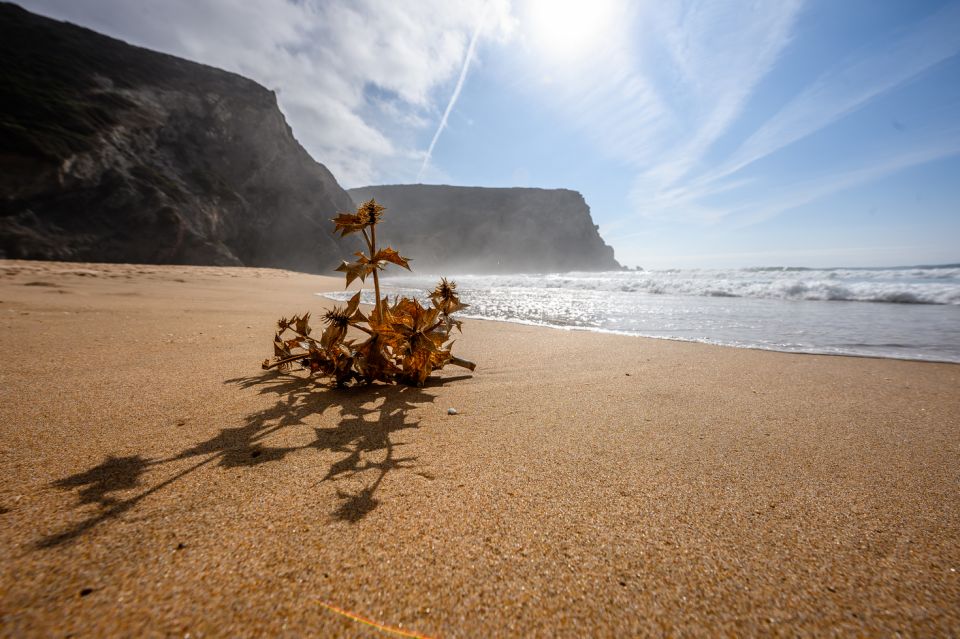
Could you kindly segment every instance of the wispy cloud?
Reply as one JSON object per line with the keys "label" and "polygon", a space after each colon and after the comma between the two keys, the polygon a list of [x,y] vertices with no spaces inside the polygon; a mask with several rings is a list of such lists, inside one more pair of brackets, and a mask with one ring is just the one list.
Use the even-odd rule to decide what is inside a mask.
{"label": "wispy cloud", "polygon": [[[920,127],[907,139],[896,138],[876,146],[867,157],[846,158],[845,165],[840,160],[811,169],[806,174],[780,180],[773,184],[750,178],[717,180],[708,185],[689,189],[682,186],[653,195],[641,191],[633,194],[633,205],[644,212],[652,208],[656,212],[645,217],[711,225],[722,221],[734,228],[755,224],[846,190],[874,182],[909,168],[960,155],[960,127],[933,127]],[[634,226],[636,216],[625,216],[607,223],[601,229],[607,233],[619,233]],[[709,199],[715,196],[727,196],[723,204],[713,204]]]}
{"label": "wispy cloud", "polygon": [[430,143],[420,168],[417,174],[417,181],[420,181],[432,157],[435,146],[447,124],[449,116],[459,97],[465,81],[474,53],[478,39],[481,33],[489,4],[485,4],[482,12],[470,41],[457,82]]}
{"label": "wispy cloud", "polygon": [[739,226],[753,224],[821,199],[829,195],[870,183],[912,167],[919,166],[950,157],[960,155],[960,127],[949,130],[940,131],[924,140],[904,146],[900,145],[877,154],[873,161],[860,163],[854,168],[832,171],[828,174],[801,180],[764,197],[745,202],[724,212]]}
{"label": "wispy cloud", "polygon": [[[719,138],[727,133],[750,97],[750,90],[764,75],[773,71],[781,51],[791,40],[791,25],[801,8],[798,4],[776,17],[769,16],[753,24],[770,34],[770,43],[759,47],[756,61],[745,60],[737,53],[708,60],[678,44],[668,44],[676,68],[684,71],[684,86],[703,87],[685,112],[698,114],[703,123],[690,125],[690,135],[674,135],[669,148],[647,169],[638,171],[630,196],[634,213],[605,223],[604,230],[612,234],[626,229],[644,217],[713,224],[726,220],[735,225],[752,224],[856,186],[866,184],[909,168],[958,154],[959,142],[957,130],[918,127],[889,141],[889,145],[866,158],[851,148],[791,174],[762,175],[745,174],[740,171],[841,120],[960,52],[960,5],[952,4],[881,42],[873,42],[829,68],[765,122],[761,123],[728,156],[712,166],[703,160]],[[699,42],[710,42],[710,28],[728,29],[738,38],[748,33],[729,25],[715,14],[702,28],[690,25],[660,28],[668,42],[688,36]],[[742,52],[749,53],[758,40],[743,36]],[[702,102],[716,105],[703,110]],[[713,10],[728,8],[725,2]]]}
{"label": "wispy cloud", "polygon": [[645,174],[655,184],[670,185],[682,178],[703,161],[704,156],[739,116],[758,83],[773,69],[790,40],[793,26],[802,7],[802,0],[785,0],[772,3],[710,1],[689,3],[659,3],[652,16],[655,31],[652,35],[660,34],[674,68],[683,80],[673,91],[674,112],[684,131]]}
{"label": "wispy cloud", "polygon": [[[590,140],[604,155],[627,166],[635,173],[632,208],[638,212],[618,221],[607,221],[602,230],[611,231],[633,223],[638,215],[661,210],[664,203],[678,197],[716,144],[739,118],[759,85],[774,68],[792,41],[794,25],[803,8],[802,0],[762,3],[739,0],[698,0],[682,3],[649,3],[622,8],[596,47],[577,60],[551,65],[551,59],[539,60],[529,75],[536,90],[550,93],[554,107],[586,139]],[[725,184],[711,187],[721,191],[733,188]],[[703,209],[703,216],[715,216],[715,211]]]}
{"label": "wispy cloud", "polygon": [[644,194],[645,201],[633,198],[642,210],[668,196],[670,191],[680,188],[701,165],[713,147],[740,117],[759,84],[773,69],[792,40],[792,32],[804,0],[758,3],[745,0],[696,0],[682,3],[654,2],[620,9],[611,26],[597,46],[579,59],[551,65],[551,59],[540,60],[530,74],[537,91],[549,91],[555,107],[585,139],[589,139],[603,154],[630,167],[636,174],[635,192]]}
{"label": "wispy cloud", "polygon": [[[475,51],[482,39],[501,40],[509,36],[512,20],[509,0],[488,0],[486,7],[469,0],[422,0],[411,4],[386,0],[263,0],[239,3],[232,0],[168,0],[148,3],[123,0],[25,0],[26,8],[58,18],[65,19],[137,44],[240,73],[278,92],[280,105],[300,142],[347,186],[383,180],[400,180],[416,171],[424,154],[416,150],[418,134],[438,110],[435,93],[457,75],[468,50]],[[488,13],[482,34],[475,29],[484,10]]]}
{"label": "wispy cloud", "polygon": [[881,47],[859,52],[827,71],[802,91],[781,110],[745,140],[729,158],[699,181],[704,184],[725,177],[838,121],[960,51],[960,3],[947,6],[908,30],[897,39]]}

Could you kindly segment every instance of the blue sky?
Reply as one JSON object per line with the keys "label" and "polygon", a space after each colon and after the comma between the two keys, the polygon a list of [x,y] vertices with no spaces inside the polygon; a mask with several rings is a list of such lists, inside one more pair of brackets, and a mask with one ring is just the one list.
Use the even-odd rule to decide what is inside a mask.
{"label": "blue sky", "polygon": [[960,262],[960,2],[825,0],[639,2],[548,0],[470,2],[365,0],[328,2],[269,0],[241,5],[228,1],[31,0],[26,6],[136,43],[243,73],[274,89],[298,139],[348,187],[365,184],[422,182],[490,186],[564,187],[583,192],[603,236],[622,263],[650,268],[776,265],[851,266]]}

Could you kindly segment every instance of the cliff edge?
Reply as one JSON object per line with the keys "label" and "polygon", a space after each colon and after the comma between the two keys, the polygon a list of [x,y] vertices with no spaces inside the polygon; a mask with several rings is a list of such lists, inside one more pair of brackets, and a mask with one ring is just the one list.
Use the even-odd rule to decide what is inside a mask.
{"label": "cliff edge", "polygon": [[509,272],[550,272],[619,270],[612,248],[605,244],[592,220],[589,207],[580,193],[568,189],[497,188],[421,185],[362,186],[348,191],[357,204],[373,197],[389,209],[378,229],[378,238],[412,259],[411,267],[420,272],[440,270],[486,273]]}

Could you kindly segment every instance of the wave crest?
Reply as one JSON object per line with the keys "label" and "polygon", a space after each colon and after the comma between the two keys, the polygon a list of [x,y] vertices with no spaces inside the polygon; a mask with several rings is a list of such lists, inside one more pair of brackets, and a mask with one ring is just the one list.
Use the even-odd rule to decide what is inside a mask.
{"label": "wave crest", "polygon": [[[858,269],[832,269],[774,268],[773,269],[681,270],[533,275],[461,276],[457,278],[465,289],[486,290],[501,288],[552,289],[687,296],[862,302],[912,304],[960,305],[960,268]],[[414,287],[425,284],[430,278],[408,277],[390,278],[401,285]]]}

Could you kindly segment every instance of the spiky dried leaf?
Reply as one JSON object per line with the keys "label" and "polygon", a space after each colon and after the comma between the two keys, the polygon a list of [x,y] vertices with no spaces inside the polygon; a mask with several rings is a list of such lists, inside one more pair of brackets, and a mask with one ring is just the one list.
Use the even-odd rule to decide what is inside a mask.
{"label": "spiky dried leaf", "polygon": [[309,335],[310,331],[309,323],[310,313],[308,312],[301,317],[296,317],[294,324],[294,330],[302,335],[306,336]]}
{"label": "spiky dried leaf", "polygon": [[356,214],[350,213],[339,213],[337,217],[332,220],[335,224],[335,232],[340,232],[342,237],[361,230],[365,227],[360,218]]}
{"label": "spiky dried leaf", "polygon": [[397,251],[387,246],[386,248],[380,249],[373,257],[371,261],[378,264],[380,268],[384,268],[383,262],[389,262],[410,270],[409,263],[409,258],[403,257]]}
{"label": "spiky dried leaf", "polygon": [[343,261],[341,265],[334,270],[344,273],[346,278],[345,288],[349,286],[356,278],[363,282],[365,281],[366,277],[376,270],[376,264],[369,261],[366,257],[361,255],[361,259],[355,262],[349,262]]}
{"label": "spiky dried leaf", "polygon": [[276,358],[281,359],[279,358],[289,357],[291,354],[287,345],[278,333],[274,339],[274,354]]}

